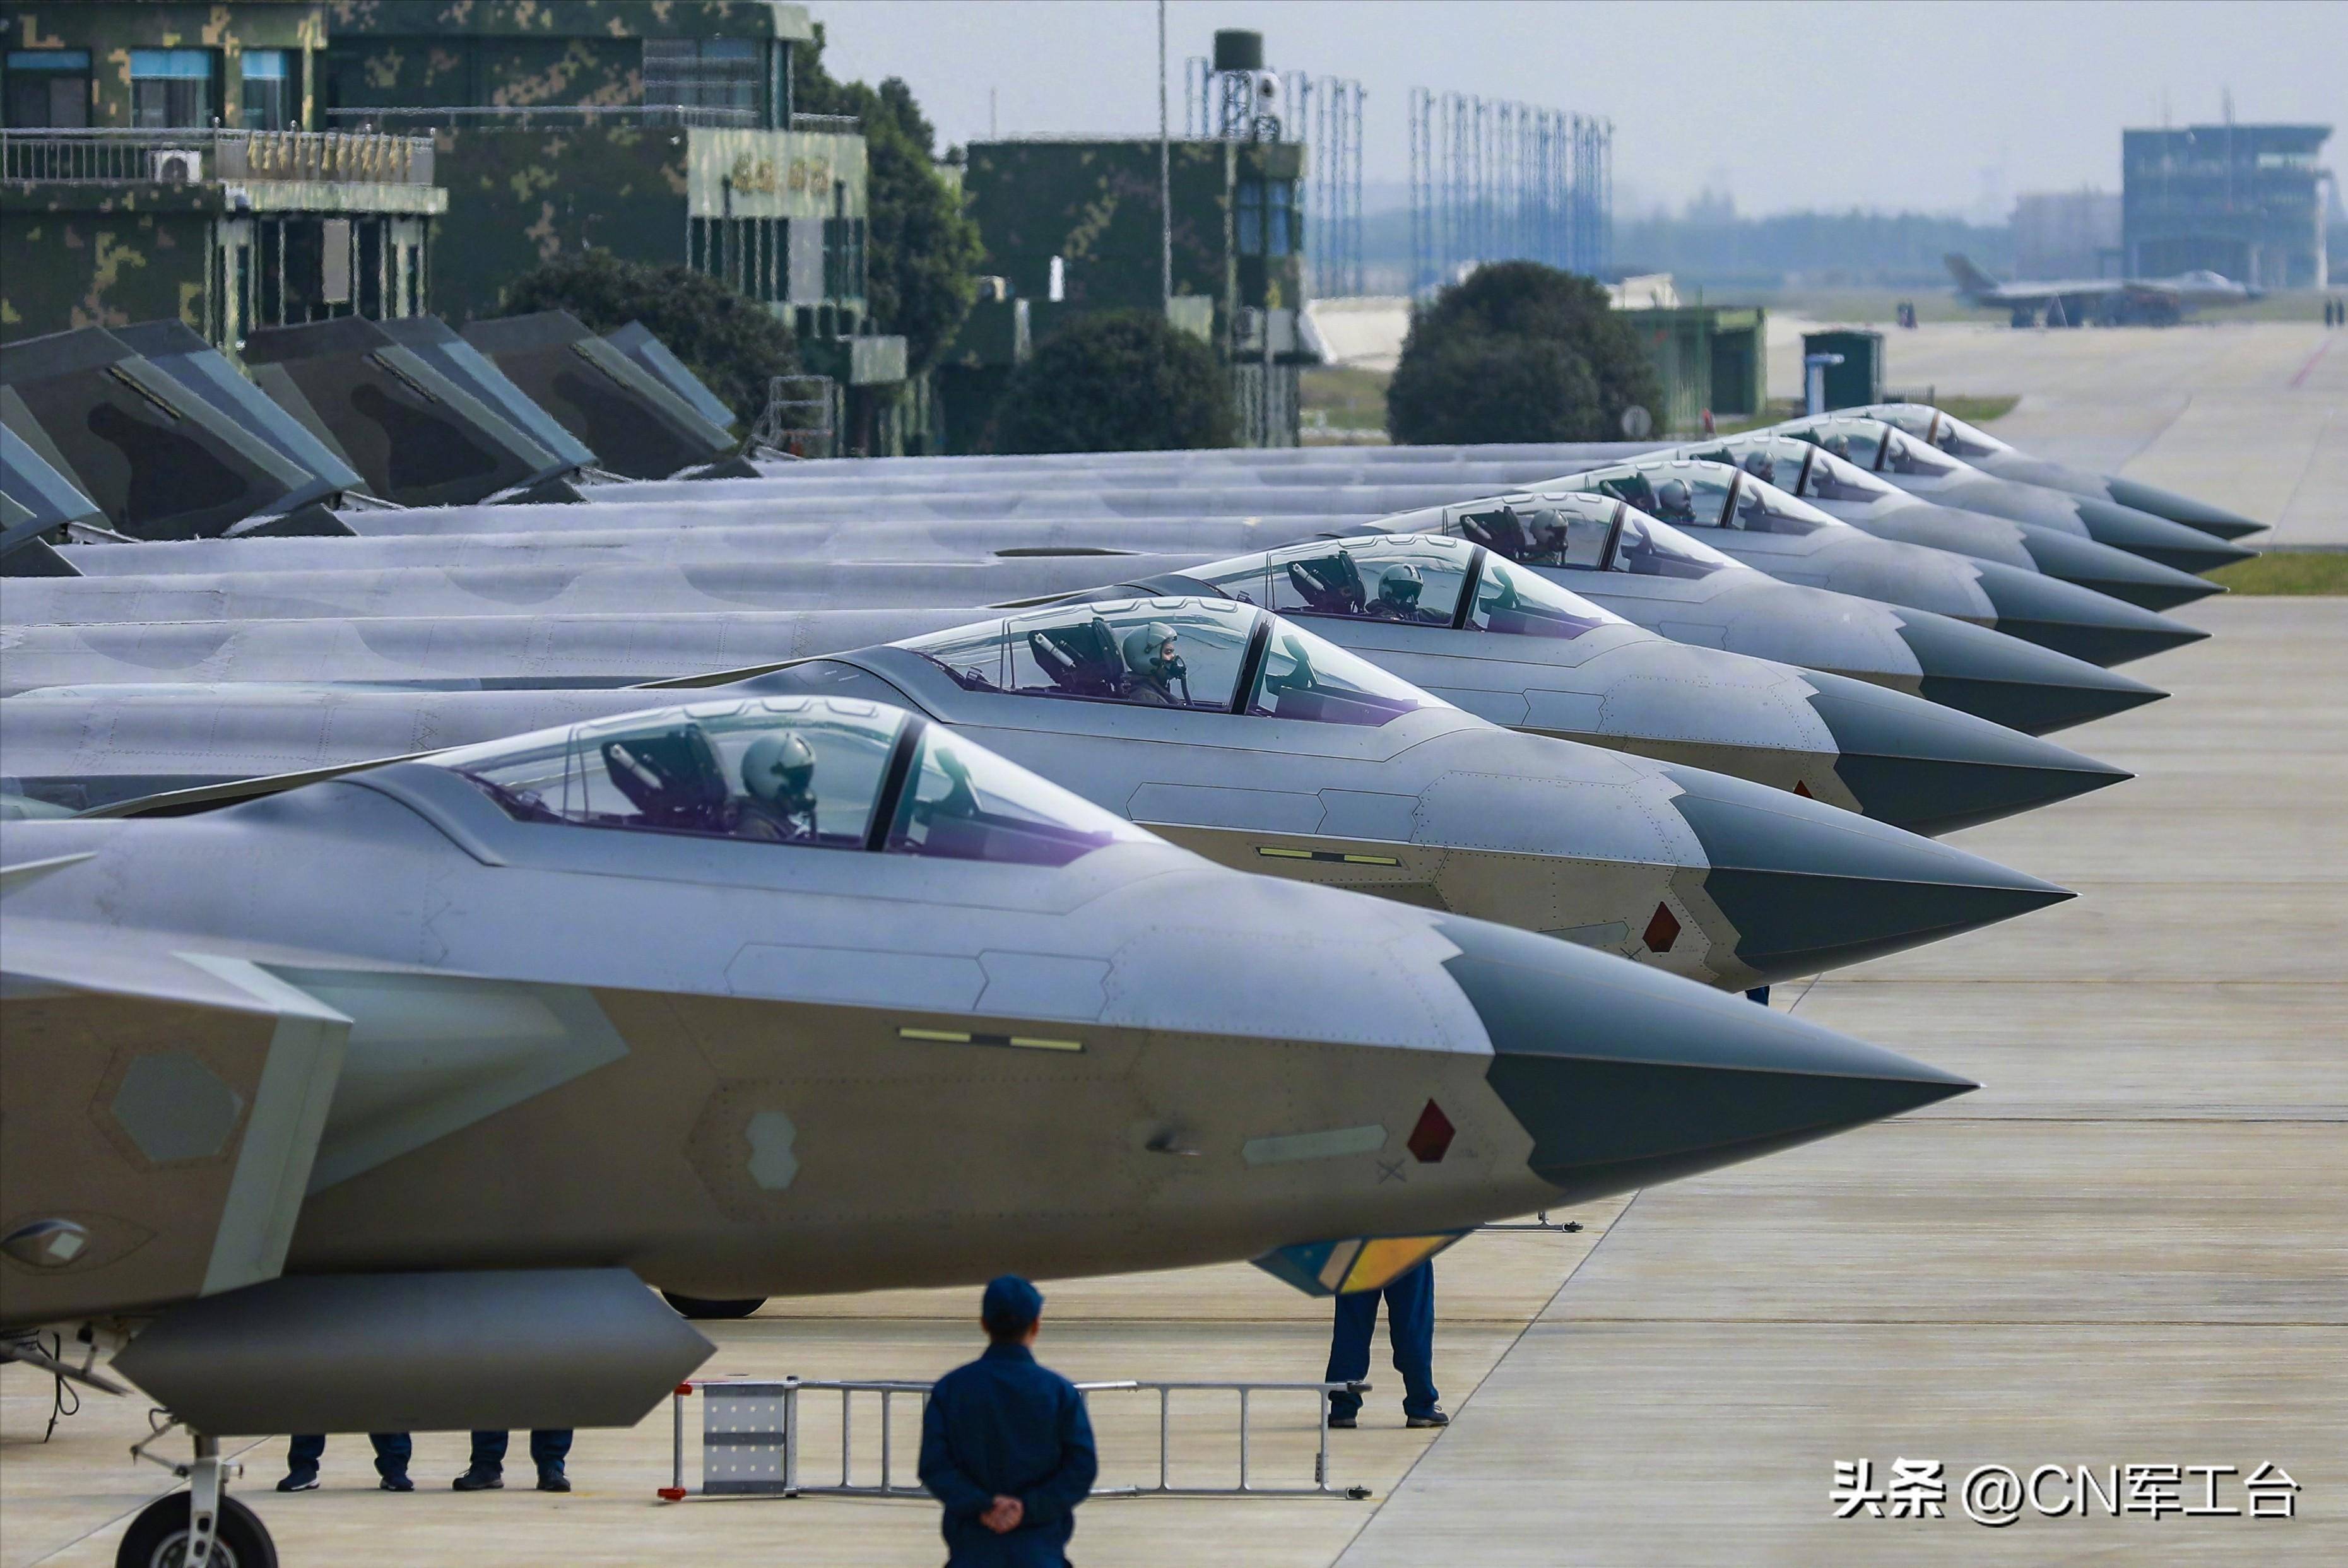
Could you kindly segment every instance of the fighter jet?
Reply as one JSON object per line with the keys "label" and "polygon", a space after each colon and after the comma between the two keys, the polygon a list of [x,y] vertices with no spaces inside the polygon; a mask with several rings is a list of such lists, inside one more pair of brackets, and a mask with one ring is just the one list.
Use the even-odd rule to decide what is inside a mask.
{"label": "fighter jet", "polygon": [[[2108,665],[2202,639],[2208,634],[2044,575],[1871,537],[1721,463],[1688,462],[1674,469],[1692,503],[1672,502],[1673,515],[1741,562],[1787,581],[1941,613]],[[953,562],[987,560],[1001,552],[1063,548],[1067,526],[1011,521],[827,527],[791,523],[685,528],[537,531],[448,536],[411,535],[251,549],[197,541],[167,546],[90,547],[64,552],[72,569],[88,575],[156,575],[181,573],[259,573],[384,568],[580,567],[623,562],[645,565],[813,558]],[[1560,482],[1568,488],[1627,485],[1653,502],[1644,468],[1611,468]],[[1089,535],[1135,545],[1134,531],[1110,525]],[[1692,500],[1699,490],[1704,501],[1701,517]]]}
{"label": "fighter jet", "polygon": [[1771,428],[1771,431],[1814,442],[1904,490],[1951,505],[2074,532],[2183,571],[2199,573],[2254,556],[2257,552],[2166,518],[2114,502],[1990,475],[1877,419],[1837,414],[1794,420]]}
{"label": "fighter jet", "polygon": [[[1493,723],[1732,774],[1838,805],[1918,832],[1937,833],[2068,798],[2127,777],[2088,758],[1900,692],[1664,638],[1618,617],[1534,573],[1457,538],[1369,535],[1334,542],[1314,541],[1097,589],[1091,597],[1210,593],[1306,618],[1320,635]],[[654,616],[534,616],[17,628],[0,676],[9,691],[153,682],[334,683],[438,689],[625,686],[685,677],[740,679],[796,658],[914,636],[962,623],[967,612],[934,609]]]}
{"label": "fighter jet", "polygon": [[[20,624],[505,614],[524,604],[541,614],[1004,605],[1197,565],[1227,551],[1294,537],[1285,527],[1264,521],[1167,530],[1203,546],[1184,557],[1125,556],[1111,546],[1064,539],[1007,550],[984,562],[686,561],[676,566],[512,567],[27,580],[11,593],[11,614]],[[1529,563],[1586,599],[1665,636],[1890,686],[2035,736],[2157,700],[2158,689],[2055,652],[1928,612],[1899,609],[1772,579],[1633,511],[1617,530],[1614,501],[1561,490],[1538,499],[1550,512],[1605,511],[1576,526],[1595,529],[1588,559],[1547,552]],[[1521,496],[1384,519],[1369,531],[1446,531],[1491,544],[1465,517],[1503,514],[1537,498]]]}
{"label": "fighter jet", "polygon": [[1897,403],[1875,405],[1846,411],[1854,415],[1879,419],[1994,477],[2112,502],[2183,523],[2225,540],[2240,539],[2269,526],[2225,508],[2120,476],[2096,473],[2033,457],[1972,425],[1926,404]]}
{"label": "fighter jet", "polygon": [[2049,327],[2132,325],[2168,325],[2177,324],[2189,308],[2207,304],[2238,304],[2262,298],[2262,292],[2204,268],[2165,277],[2029,280],[2001,284],[1960,253],[1943,256],[1961,298],[1975,306],[2007,310],[2013,327],[2028,327],[2043,320]]}
{"label": "fighter jet", "polygon": [[330,483],[289,459],[104,330],[91,327],[0,345],[0,422],[98,507],[113,533],[134,538],[181,538],[222,531],[249,518],[285,513],[331,491]]}
{"label": "fighter jet", "polygon": [[[152,1503],[129,1528],[132,1561],[274,1560],[261,1521],[223,1491],[220,1439],[271,1432],[632,1425],[711,1348],[644,1285],[719,1298],[969,1283],[1007,1268],[1045,1277],[1250,1258],[1319,1291],[1374,1288],[1481,1222],[1714,1169],[1962,1093],[1969,1082],[1760,1007],[1553,941],[1436,911],[1238,875],[1164,843],[915,715],[852,700],[785,697],[638,713],[310,783],[182,819],[7,823],[0,829],[0,1017],[6,1028],[0,1342],[8,1356],[104,1386],[134,1385],[195,1436],[189,1491]],[[71,1348],[52,1357],[26,1332],[46,1325]]]}
{"label": "fighter jet", "polygon": [[[1055,607],[770,671],[724,691],[830,691],[914,707],[1102,805],[1223,863],[1293,879],[1334,883],[1562,935],[1716,985],[1742,990],[1972,928],[2069,896],[2055,887],[1837,809],[1733,779],[1492,726],[1263,610],[1220,599],[1149,598]],[[285,687],[57,689],[0,701],[0,738],[21,793],[49,800],[77,788],[88,804],[400,755],[435,745],[627,711],[645,700],[643,692],[397,693]]]}
{"label": "fighter jet", "polygon": [[[1942,505],[1898,488],[1816,444],[1782,434],[1754,432],[1680,447],[1674,455],[1734,463],[1856,528],[1875,535],[2029,570],[2150,610],[2166,610],[2226,591],[2215,583],[2084,537],[1993,514]],[[428,513],[377,513],[386,518],[424,517]]]}
{"label": "fighter jet", "polygon": [[51,546],[77,530],[107,529],[107,519],[98,507],[12,428],[0,424],[0,559],[6,575],[70,575],[75,572]]}
{"label": "fighter jet", "polygon": [[1557,483],[1624,500],[1663,522],[1686,530],[1732,558],[1772,576],[1894,605],[1927,610],[2005,633],[2106,667],[2206,638],[2209,634],[2073,583],[1934,548],[1879,538],[1841,522],[1745,469],[1721,461],[1671,458],[1638,460],[1584,472]]}

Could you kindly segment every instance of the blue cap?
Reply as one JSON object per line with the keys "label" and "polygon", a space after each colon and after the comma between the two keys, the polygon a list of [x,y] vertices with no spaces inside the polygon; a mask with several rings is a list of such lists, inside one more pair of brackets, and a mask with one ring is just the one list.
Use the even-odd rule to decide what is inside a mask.
{"label": "blue cap", "polygon": [[990,1281],[984,1289],[982,1304],[982,1322],[989,1326],[1023,1326],[1039,1318],[1044,1299],[1040,1292],[1027,1280],[1015,1274],[1005,1274]]}

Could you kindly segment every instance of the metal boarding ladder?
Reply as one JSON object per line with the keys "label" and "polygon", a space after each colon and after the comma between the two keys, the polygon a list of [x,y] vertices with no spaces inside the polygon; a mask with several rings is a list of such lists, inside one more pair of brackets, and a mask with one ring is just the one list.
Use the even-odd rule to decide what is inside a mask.
{"label": "metal boarding ladder", "polygon": [[[710,1379],[680,1383],[672,1395],[673,1457],[671,1484],[657,1490],[662,1500],[676,1502],[693,1495],[789,1498],[825,1496],[919,1498],[928,1495],[915,1476],[900,1477],[891,1417],[896,1398],[911,1398],[924,1407],[932,1384],[909,1381],[785,1378],[779,1380]],[[1367,1487],[1332,1485],[1329,1462],[1330,1402],[1336,1392],[1368,1393],[1367,1382],[1280,1382],[1115,1380],[1076,1384],[1090,1409],[1096,1394],[1156,1394],[1158,1402],[1156,1482],[1095,1488],[1092,1497],[1329,1497],[1360,1501],[1370,1496]],[[1237,1393],[1239,1415],[1237,1476],[1230,1485],[1178,1484],[1173,1478],[1173,1396],[1183,1393]],[[1316,1410],[1317,1446],[1312,1484],[1257,1484],[1251,1473],[1251,1398],[1258,1394],[1313,1396]],[[839,1407],[839,1463],[837,1479],[809,1480],[801,1469],[808,1432],[803,1396],[838,1396]],[[855,1412],[860,1394],[880,1407],[879,1474],[859,1480],[854,1472]],[[686,1400],[702,1399],[700,1487],[686,1485]]]}

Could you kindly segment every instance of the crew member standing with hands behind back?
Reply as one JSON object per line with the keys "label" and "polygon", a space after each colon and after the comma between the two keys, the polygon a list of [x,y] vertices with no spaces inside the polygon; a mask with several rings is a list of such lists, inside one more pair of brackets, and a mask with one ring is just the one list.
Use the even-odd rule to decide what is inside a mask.
{"label": "crew member standing with hands behind back", "polygon": [[980,1357],[939,1379],[924,1410],[919,1472],[925,1488],[944,1505],[942,1533],[949,1549],[948,1568],[1064,1568],[1075,1507],[1086,1497],[1097,1470],[1092,1433],[1083,1400],[1071,1382],[1037,1364],[1031,1350],[1039,1331],[1042,1295],[1025,1278],[1004,1274],[985,1286],[981,1314],[990,1346]]}

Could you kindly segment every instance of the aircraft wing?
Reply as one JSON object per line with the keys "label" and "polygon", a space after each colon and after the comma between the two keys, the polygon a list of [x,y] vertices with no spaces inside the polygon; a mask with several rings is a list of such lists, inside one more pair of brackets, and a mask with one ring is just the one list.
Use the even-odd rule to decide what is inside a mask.
{"label": "aircraft wing", "polygon": [[[0,1115],[10,1133],[0,1146],[0,1325],[25,1325],[148,1308],[272,1279],[282,1270],[341,1068],[348,1019],[248,961],[189,951],[187,937],[98,930],[70,922],[8,915],[0,909]],[[82,855],[0,868],[0,893],[73,867]]]}

